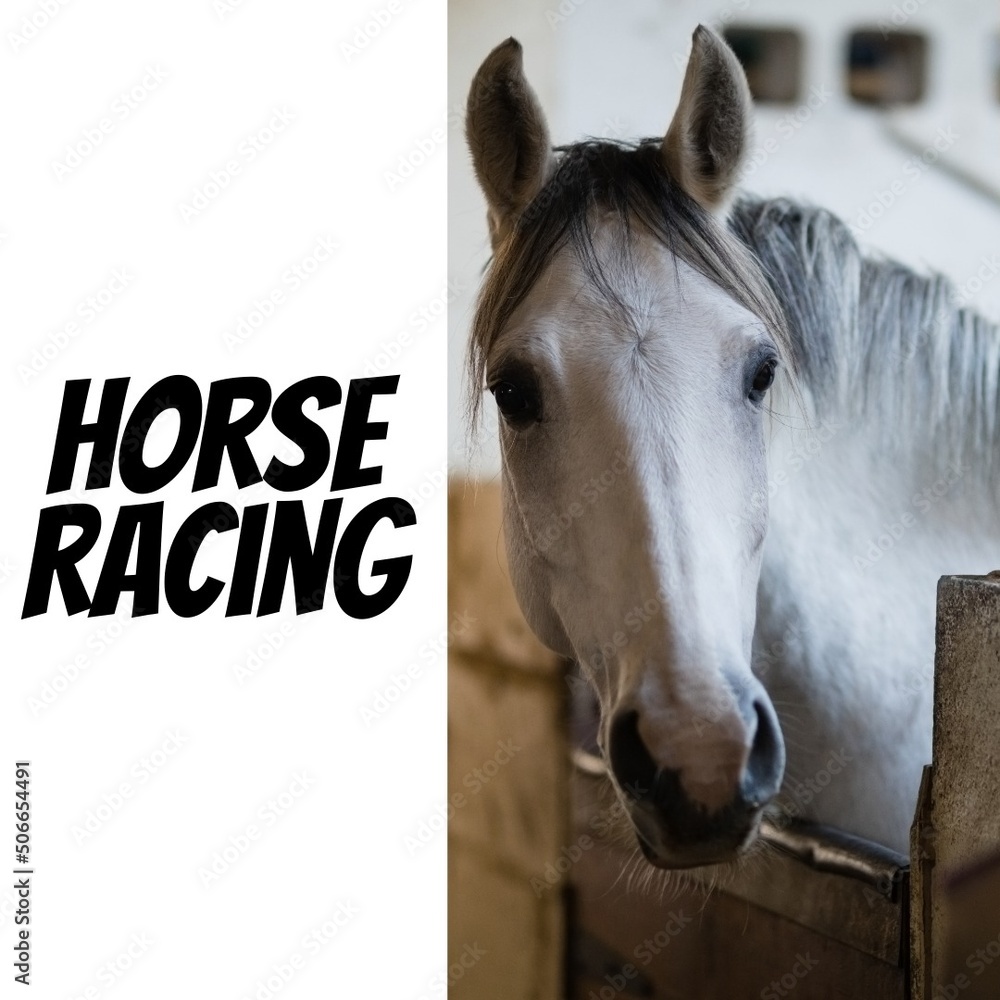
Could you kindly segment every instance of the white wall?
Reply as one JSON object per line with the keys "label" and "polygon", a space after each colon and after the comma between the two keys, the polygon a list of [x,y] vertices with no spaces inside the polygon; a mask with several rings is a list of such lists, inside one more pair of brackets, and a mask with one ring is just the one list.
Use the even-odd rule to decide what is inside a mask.
{"label": "white wall", "polygon": [[[753,193],[790,196],[828,207],[854,226],[862,243],[921,269],[941,271],[969,290],[971,301],[992,317],[1000,317],[1000,274],[980,285],[976,271],[1000,250],[1000,111],[994,97],[994,46],[1000,12],[992,0],[840,0],[836,3],[795,0],[731,0],[726,4],[695,0],[522,0],[502,6],[482,0],[451,0],[449,101],[460,109],[474,71],[492,46],[512,33],[524,43],[526,70],[547,111],[554,143],[567,142],[590,134],[627,138],[663,133],[677,100],[693,27],[698,23],[774,24],[796,28],[805,35],[804,94],[815,106],[759,106],[757,123],[758,163],[746,172],[744,187]],[[494,426],[489,422],[470,451],[461,404],[465,387],[462,362],[476,285],[488,255],[483,206],[458,127],[451,129],[449,249],[451,275],[463,289],[452,305],[449,321],[451,379],[450,460],[454,471],[490,476],[498,469]],[[852,103],[844,93],[844,54],[849,30],[882,25],[925,32],[930,39],[928,96],[919,107],[887,113]],[[912,159],[943,135],[948,147],[935,165],[917,168]]]}

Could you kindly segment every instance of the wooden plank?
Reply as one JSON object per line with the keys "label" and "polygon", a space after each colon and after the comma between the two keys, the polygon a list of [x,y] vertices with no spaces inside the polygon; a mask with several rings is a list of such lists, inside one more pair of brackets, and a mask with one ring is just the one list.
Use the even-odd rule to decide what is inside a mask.
{"label": "wooden plank", "polygon": [[950,877],[1000,848],[1000,603],[1000,574],[982,577],[960,576],[943,577],[939,582],[938,593],[933,752],[929,821],[920,838],[924,866],[932,870],[914,884],[914,911],[920,914],[923,953],[915,970],[915,999],[971,995],[981,985],[978,972],[962,987],[956,986],[954,956],[949,962],[948,925],[948,896],[943,887]]}
{"label": "wooden plank", "polygon": [[[728,870],[720,880],[714,868],[692,869],[687,875],[710,886],[718,880],[726,893],[892,965],[902,965],[908,948],[909,875],[904,856],[829,828],[789,824],[786,828],[768,830],[771,848],[737,870]],[[574,823],[579,837],[603,826],[620,811],[598,760],[588,770],[578,765],[574,772]],[[806,860],[772,848],[783,840],[790,846],[805,845]],[[575,754],[576,761],[587,755]]]}
{"label": "wooden plank", "polygon": [[[597,769],[588,774],[578,768],[574,775],[574,839],[562,853],[574,891],[570,923],[572,997],[596,1000],[635,996],[663,998],[775,998],[788,995],[802,982],[798,997],[900,1000],[907,995],[906,947],[908,900],[905,869],[886,868],[902,874],[900,884],[873,885],[872,881],[816,870],[795,857],[770,854],[710,891],[707,873],[654,874],[650,889],[632,888],[627,872],[649,872],[644,862],[636,870],[635,853],[623,848],[619,808]],[[842,848],[843,841],[831,835],[831,845]]]}
{"label": "wooden plank", "polygon": [[606,847],[585,852],[572,871],[576,901],[570,916],[572,1000],[625,1000],[642,996],[658,1000],[770,1000],[792,996],[821,1000],[902,1000],[906,995],[906,971],[719,890],[708,895],[703,888],[683,888],[663,894],[627,890],[620,876],[627,856]]}

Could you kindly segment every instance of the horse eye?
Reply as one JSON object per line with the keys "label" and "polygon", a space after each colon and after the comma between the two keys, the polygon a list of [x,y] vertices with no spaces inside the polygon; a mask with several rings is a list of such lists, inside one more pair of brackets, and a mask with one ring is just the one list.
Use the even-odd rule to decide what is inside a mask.
{"label": "horse eye", "polygon": [[505,418],[513,423],[524,422],[537,418],[537,409],[531,394],[519,385],[509,381],[502,381],[497,383],[490,388],[499,409]]}
{"label": "horse eye", "polygon": [[752,401],[759,402],[772,384],[776,375],[777,362],[774,358],[770,358],[762,363],[757,370],[753,379],[749,395]]}

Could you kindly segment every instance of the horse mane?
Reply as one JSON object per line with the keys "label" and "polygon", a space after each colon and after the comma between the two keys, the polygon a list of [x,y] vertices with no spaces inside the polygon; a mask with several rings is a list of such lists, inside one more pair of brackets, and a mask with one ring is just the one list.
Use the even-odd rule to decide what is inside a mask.
{"label": "horse mane", "polygon": [[958,302],[953,285],[941,275],[922,275],[895,261],[863,252],[845,223],[826,210],[782,199],[743,198],[736,203],[729,225],[760,261],[787,320],[802,393],[815,420],[840,419],[872,425],[881,451],[901,455],[919,441],[921,452],[938,456],[938,464],[961,459],[990,478],[1000,469],[996,445],[1000,404],[1000,328]]}
{"label": "horse mane", "polygon": [[1000,456],[995,455],[1000,402],[1000,329],[958,302],[952,285],[940,275],[923,276],[894,261],[863,253],[845,223],[828,211],[783,199],[739,198],[725,227],[683,191],[662,166],[662,138],[633,142],[589,140],[556,149],[556,163],[547,182],[496,250],[486,272],[474,312],[468,357],[472,427],[478,421],[487,362],[512,316],[553,257],[564,245],[572,246],[589,278],[628,321],[627,305],[619,300],[593,242],[597,217],[610,212],[620,221],[625,237],[618,254],[627,265],[638,230],[648,233],[759,317],[772,334],[791,374],[792,395],[803,403],[809,422],[838,419],[875,425],[874,438],[886,454],[914,453],[917,442],[941,462],[960,459],[1000,479]]}
{"label": "horse mane", "polygon": [[739,238],[684,192],[663,167],[662,138],[630,142],[589,140],[556,149],[557,162],[546,184],[521,215],[509,236],[497,246],[484,278],[474,312],[468,357],[471,423],[475,427],[480,407],[487,361],[512,316],[554,255],[566,244],[574,249],[585,271],[610,304],[619,308],[626,323],[632,319],[626,303],[620,301],[593,241],[597,216],[611,213],[621,224],[624,237],[615,263],[629,264],[637,230],[649,233],[679,258],[713,281],[764,322],[788,366],[792,364],[792,349],[783,312],[758,262]]}

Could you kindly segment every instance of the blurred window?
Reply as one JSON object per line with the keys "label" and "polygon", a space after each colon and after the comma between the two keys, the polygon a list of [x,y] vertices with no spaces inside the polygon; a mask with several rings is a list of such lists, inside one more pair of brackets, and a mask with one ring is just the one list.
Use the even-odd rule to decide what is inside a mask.
{"label": "blurred window", "polygon": [[887,32],[866,29],[853,32],[848,39],[848,92],[854,100],[865,103],[883,105],[919,102],[923,97],[926,89],[927,39],[923,34],[911,32]]}
{"label": "blurred window", "polygon": [[803,42],[801,34],[791,29],[747,26],[730,26],[725,29],[724,36],[744,68],[754,100],[763,103],[792,103],[799,98],[801,90]]}

